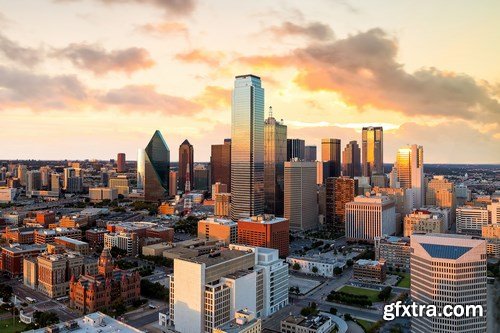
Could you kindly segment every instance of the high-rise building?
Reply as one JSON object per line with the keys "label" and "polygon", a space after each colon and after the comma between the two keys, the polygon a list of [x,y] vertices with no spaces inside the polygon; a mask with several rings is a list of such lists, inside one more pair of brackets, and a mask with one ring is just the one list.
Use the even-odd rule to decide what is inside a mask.
{"label": "high-rise building", "polygon": [[335,179],[335,188],[334,192],[335,198],[334,200],[335,204],[335,222],[343,231],[345,224],[345,205],[349,202],[353,201],[357,194],[358,180],[347,177],[339,177]]}
{"label": "high-rise building", "polygon": [[[193,188],[194,182],[194,149],[187,139],[179,146],[179,161],[178,178],[178,182],[179,190],[184,192],[189,192]],[[191,188],[186,188],[186,182],[189,181]]]}
{"label": "high-rise building", "polygon": [[325,223],[328,228],[332,230],[335,226],[335,183],[336,177],[328,177],[325,182],[324,189],[325,187],[325,196],[324,200],[325,206]]}
{"label": "high-rise building", "polygon": [[195,190],[204,191],[210,191],[210,181],[209,168],[208,168],[204,165],[197,165],[194,169],[194,176],[190,178],[194,179],[194,183],[191,183],[191,187],[195,189]]}
{"label": "high-rise building", "polygon": [[27,174],[28,170],[26,165],[19,164],[17,168],[17,177],[20,181],[20,183],[22,186],[26,186],[27,184]]}
{"label": "high-rise building", "polygon": [[291,162],[285,162],[284,179],[285,177],[284,202],[284,217],[290,221],[290,228],[297,230],[306,230],[317,229],[319,220],[318,215],[317,195],[316,174],[316,162],[289,161]]}
{"label": "high-rise building", "polygon": [[339,177],[341,173],[341,139],[336,139],[328,138],[326,139],[322,139],[321,145],[322,149],[323,175],[324,179],[331,177]]}
{"label": "high-rise building", "polygon": [[229,217],[230,216],[231,208],[231,194],[229,193],[217,193],[215,197],[214,211],[214,215],[217,216]]}
{"label": "high-rise building", "polygon": [[456,203],[455,188],[453,183],[449,181],[443,176],[434,176],[427,184],[425,195],[425,205],[437,206],[443,208],[450,208],[451,212],[455,213]]}
{"label": "high-rise building", "polygon": [[383,127],[363,127],[362,132],[362,175],[366,177],[370,177],[374,173],[383,173]]}
{"label": "high-rise building", "polygon": [[215,182],[217,183],[213,183],[211,187],[212,200],[215,200],[217,194],[222,193],[228,193],[228,188],[227,184],[219,183],[221,182]]}
{"label": "high-rise building", "polygon": [[361,151],[357,142],[358,141],[350,141],[346,146],[342,153],[342,175],[349,177],[357,177],[361,176]]}
{"label": "high-rise building", "polygon": [[456,229],[457,233],[462,234],[477,235],[481,235],[482,227],[488,225],[490,220],[489,213],[487,207],[477,206],[462,206],[456,208]]}
{"label": "high-rise building", "polygon": [[68,179],[71,178],[77,177],[76,172],[77,171],[73,168],[64,168],[63,187],[64,191],[68,189]]}
{"label": "high-rise building", "polygon": [[128,178],[127,175],[118,175],[117,177],[113,177],[108,180],[108,187],[117,191],[117,195],[119,195],[128,196],[130,191],[130,183]]}
{"label": "high-rise building", "polygon": [[47,189],[49,188],[50,180],[51,170],[49,166],[43,166],[45,167],[41,167],[39,170],[41,174],[41,184],[43,188]]}
{"label": "high-rise building", "polygon": [[447,231],[447,227],[446,223],[445,218],[442,214],[437,213],[433,213],[425,210],[415,210],[410,214],[406,215],[404,219],[404,237],[410,237],[414,232],[421,233],[443,233]]}
{"label": "high-rise building", "polygon": [[396,159],[395,168],[397,169],[398,181],[400,187],[406,189],[411,187],[414,191],[415,198],[414,203],[415,204],[414,208],[419,208],[424,204],[425,196],[423,167],[424,169],[423,154],[423,147],[415,145],[403,147],[398,150]]}
{"label": "high-rise building", "polygon": [[27,172],[27,180],[26,191],[29,192],[40,190],[41,190],[42,186],[42,184],[41,173],[37,170],[32,170]]}
{"label": "high-rise building", "polygon": [[272,115],[272,108],[270,108],[270,113],[265,122],[264,129],[264,177],[265,213],[270,214],[274,214],[278,216],[283,216],[284,176],[284,163],[287,158],[287,126],[277,121]]}
{"label": "high-rise building", "polygon": [[437,313],[443,313],[443,306],[458,306],[477,305],[482,306],[485,314],[473,316],[420,316],[412,318],[412,332],[421,333],[458,333],[462,332],[475,333],[486,332],[487,285],[486,280],[487,275],[486,246],[485,240],[467,236],[443,234],[413,234],[411,238],[411,299],[419,305],[435,305]]}
{"label": "high-rise building", "polygon": [[317,159],[317,147],[312,145],[306,145],[305,148],[304,161],[309,162],[315,162]]}
{"label": "high-rise building", "polygon": [[118,153],[117,158],[117,171],[118,173],[122,173],[126,171],[126,154],[124,153]]}
{"label": "high-rise building", "polygon": [[169,196],[175,196],[177,193],[177,187],[178,189],[177,181],[178,171],[175,171],[171,170],[169,174]]}
{"label": "high-rise building", "polygon": [[118,190],[114,188],[97,187],[95,188],[90,188],[89,191],[89,197],[91,202],[100,202],[104,200],[108,200],[112,201],[118,198]]}
{"label": "high-rise building", "polygon": [[231,161],[231,192],[232,196],[231,211],[231,218],[235,221],[241,218],[259,215],[264,212],[264,90],[261,86],[261,79],[253,75],[242,75],[236,77],[232,101],[232,126]]}
{"label": "high-rise building", "polygon": [[223,144],[217,145],[212,145],[211,148],[210,167],[211,165],[211,184],[215,184],[217,182],[228,185],[228,192],[231,188],[231,139],[225,139]]}
{"label": "high-rise building", "polygon": [[140,182],[144,191],[144,196],[146,201],[155,201],[162,200],[169,189],[170,161],[170,151],[159,130],[157,129],[143,152],[140,152],[139,156],[137,169],[138,171],[138,185],[140,178]]}
{"label": "high-rise building", "polygon": [[270,248],[279,250],[280,257],[287,257],[289,250],[289,235],[290,223],[288,219],[265,214],[267,215],[255,216],[238,220],[238,243],[240,244]]}
{"label": "high-rise building", "polygon": [[491,224],[482,227],[482,236],[487,242],[487,254],[491,256],[496,258],[500,258],[500,224]]}
{"label": "high-rise building", "polygon": [[207,218],[198,222],[198,239],[204,239],[207,241],[222,241],[227,245],[232,244],[237,242],[238,236],[238,224],[230,219],[216,218]]}
{"label": "high-rise building", "polygon": [[305,140],[300,139],[296,138],[298,139],[287,139],[287,151],[286,160],[289,161],[293,159],[297,159],[301,161],[303,161],[305,156]]}
{"label": "high-rise building", "polygon": [[384,235],[394,235],[396,231],[396,218],[394,202],[389,197],[378,195],[376,196],[359,196],[355,197],[353,202],[347,203],[345,207],[345,219],[346,237],[348,241],[359,241],[374,242],[374,237],[380,237]]}

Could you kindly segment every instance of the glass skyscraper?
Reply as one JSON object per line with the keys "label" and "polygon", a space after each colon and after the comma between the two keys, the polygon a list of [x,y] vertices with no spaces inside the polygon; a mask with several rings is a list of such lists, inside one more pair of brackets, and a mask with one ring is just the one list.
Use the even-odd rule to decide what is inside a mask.
{"label": "glass skyscraper", "polygon": [[363,127],[362,132],[362,168],[363,176],[367,177],[371,177],[373,173],[380,174],[384,174],[383,161],[383,127]]}
{"label": "glass skyscraper", "polygon": [[253,75],[236,76],[232,99],[232,133],[231,156],[231,192],[232,196],[231,211],[231,218],[236,221],[240,218],[258,215],[264,213],[264,90],[261,86],[261,79]]}
{"label": "glass skyscraper", "polygon": [[277,216],[283,216],[284,176],[284,163],[287,157],[287,126],[277,121],[270,112],[270,116],[266,119],[264,127],[264,179],[265,205],[265,213],[274,214]]}
{"label": "glass skyscraper", "polygon": [[170,155],[170,152],[168,147],[159,130],[157,130],[152,137],[147,146],[143,151],[139,150],[138,163],[138,183],[140,182],[144,191],[145,201],[157,201],[163,199],[169,190]]}
{"label": "glass skyscraper", "polygon": [[[178,182],[179,190],[185,192],[189,192],[194,186],[193,182],[194,178],[194,150],[192,146],[186,138],[179,148],[179,159]],[[189,183],[187,188],[186,186],[187,180]]]}

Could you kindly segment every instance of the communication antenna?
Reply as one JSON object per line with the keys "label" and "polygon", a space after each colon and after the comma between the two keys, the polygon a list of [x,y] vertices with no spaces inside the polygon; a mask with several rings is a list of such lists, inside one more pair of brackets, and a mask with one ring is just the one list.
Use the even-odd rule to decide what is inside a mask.
{"label": "communication antenna", "polygon": [[272,118],[273,117],[272,106],[270,106],[269,109],[269,117]]}

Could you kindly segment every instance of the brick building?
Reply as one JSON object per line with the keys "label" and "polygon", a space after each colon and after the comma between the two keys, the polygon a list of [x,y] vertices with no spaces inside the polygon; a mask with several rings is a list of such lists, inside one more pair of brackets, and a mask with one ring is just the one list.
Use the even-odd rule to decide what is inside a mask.
{"label": "brick building", "polygon": [[385,282],[386,276],[386,263],[384,259],[376,261],[361,259],[354,263],[353,270],[353,278],[359,280],[368,282],[381,283]]}
{"label": "brick building", "polygon": [[9,243],[28,244],[33,244],[34,242],[34,228],[21,227],[17,228],[6,227],[3,236]]}
{"label": "brick building", "polygon": [[266,214],[264,215],[255,216],[238,220],[238,243],[246,245],[279,249],[279,257],[286,257],[289,252],[289,219],[277,217]]}
{"label": "brick building", "polygon": [[92,229],[86,230],[85,237],[90,246],[90,247],[94,248],[97,246],[104,246],[104,234],[110,233],[109,232],[109,231],[105,229],[101,228],[94,228],[96,229]]}
{"label": "brick building", "polygon": [[60,228],[59,227],[54,229],[39,229],[35,230],[34,235],[34,244],[45,244],[54,243],[56,237],[60,237],[64,236],[70,238],[78,240],[82,240],[82,233],[80,229],[76,229]]}
{"label": "brick building", "polygon": [[45,245],[17,245],[15,246],[7,246],[1,248],[0,259],[0,271],[7,272],[10,276],[15,277],[23,274],[23,262],[24,258],[35,257],[44,251],[46,247]]}

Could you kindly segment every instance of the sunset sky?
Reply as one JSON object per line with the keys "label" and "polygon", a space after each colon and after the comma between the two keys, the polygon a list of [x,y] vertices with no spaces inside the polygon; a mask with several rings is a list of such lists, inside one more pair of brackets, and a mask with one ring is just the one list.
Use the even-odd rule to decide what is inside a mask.
{"label": "sunset sky", "polygon": [[319,145],[321,138],[341,138],[343,147],[351,140],[361,141],[361,126],[384,125],[384,163],[393,163],[398,146],[416,143],[424,146],[425,163],[500,163],[500,1],[437,1],[313,0],[309,1],[155,0],[0,0],[0,159],[116,159],[116,153],[125,152],[130,160],[136,160],[137,148],[145,146],[156,129],[161,131],[171,150],[171,160],[178,161],[178,145],[186,138],[194,145],[195,161],[209,161],[210,144],[217,144],[230,135],[230,95],[235,75],[251,73],[262,77],[266,108],[272,105],[274,115],[288,124],[288,138],[305,138],[306,144]]}

